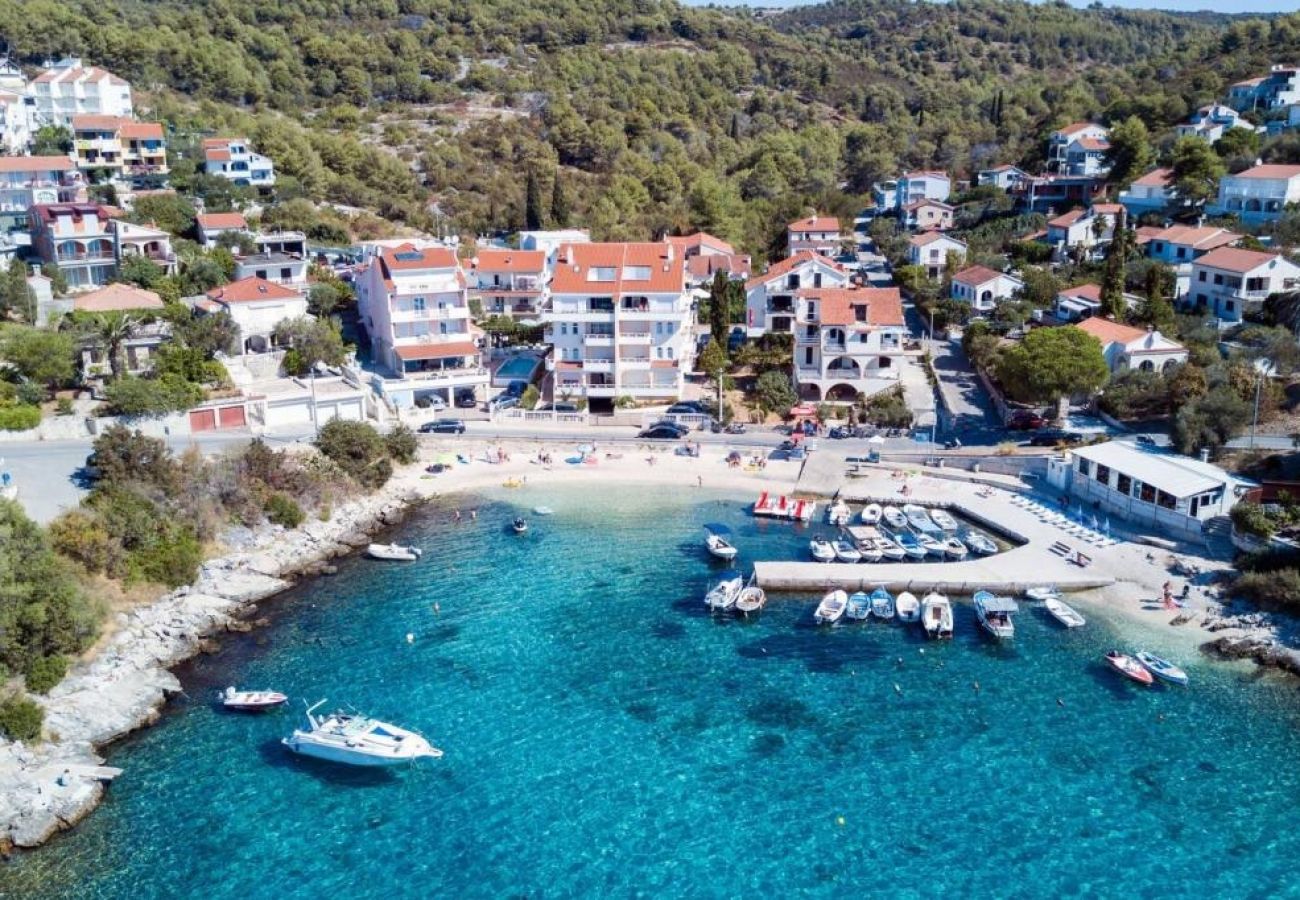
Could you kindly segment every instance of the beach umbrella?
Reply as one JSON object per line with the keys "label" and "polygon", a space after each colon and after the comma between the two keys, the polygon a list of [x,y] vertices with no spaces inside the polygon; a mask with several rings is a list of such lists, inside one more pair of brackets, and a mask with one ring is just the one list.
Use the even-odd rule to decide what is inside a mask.
{"label": "beach umbrella", "polygon": [[585,443],[578,446],[577,449],[580,453],[591,453],[595,451],[595,447],[593,445]]}

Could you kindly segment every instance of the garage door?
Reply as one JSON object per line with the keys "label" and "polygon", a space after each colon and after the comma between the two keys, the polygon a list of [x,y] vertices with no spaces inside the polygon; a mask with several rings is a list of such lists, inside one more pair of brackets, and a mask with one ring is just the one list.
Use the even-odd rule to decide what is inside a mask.
{"label": "garage door", "polygon": [[219,427],[224,428],[237,428],[246,426],[245,409],[241,404],[240,406],[230,406],[219,409]]}
{"label": "garage door", "polygon": [[191,432],[198,432],[215,430],[216,426],[216,415],[215,410],[209,409],[191,410],[189,414]]}
{"label": "garage door", "polygon": [[305,402],[290,401],[282,404],[269,404],[266,413],[266,425],[271,428],[290,425],[311,423],[311,417],[309,405]]}

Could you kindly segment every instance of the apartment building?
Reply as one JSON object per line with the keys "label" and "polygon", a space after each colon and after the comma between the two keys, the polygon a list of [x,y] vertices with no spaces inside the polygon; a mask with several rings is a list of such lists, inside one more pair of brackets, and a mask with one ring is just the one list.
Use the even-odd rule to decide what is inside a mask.
{"label": "apartment building", "polygon": [[1011,299],[1023,288],[1023,281],[1016,276],[979,265],[975,265],[964,269],[953,276],[950,292],[950,298],[970,305],[974,313],[982,314],[993,310],[999,302]]}
{"label": "apartment building", "polygon": [[1047,159],[1047,168],[1052,173],[1070,176],[1098,176],[1105,173],[1104,155],[1109,148],[1108,130],[1099,124],[1087,122],[1076,122],[1055,131],[1049,136]]}
{"label": "apartment building", "polygon": [[205,174],[227,179],[239,186],[269,187],[275,184],[274,164],[269,158],[255,152],[247,140],[241,137],[203,139],[202,149]]}
{"label": "apartment building", "polygon": [[83,65],[81,58],[65,57],[47,68],[32,81],[28,88],[34,107],[34,116],[38,125],[49,124],[70,127],[76,115],[97,115],[130,118],[134,115],[131,88],[128,82],[101,68]]}
{"label": "apartment building", "polygon": [[87,196],[85,180],[69,156],[15,156],[0,158],[0,220],[5,231],[26,230],[29,226],[28,213],[31,208],[39,205],[67,203],[85,203]]}
{"label": "apartment building", "polygon": [[103,171],[113,178],[166,175],[168,171],[166,155],[167,147],[162,125],[158,123],[137,122],[117,116],[97,115],[77,115],[72,118],[73,155],[80,170],[96,169]]}
{"label": "apartment building", "polygon": [[548,300],[543,313],[547,342],[553,346],[551,365],[555,399],[586,398],[593,409],[610,409],[617,398],[671,401],[681,397],[686,373],[692,368],[694,352],[692,298],[686,289],[683,255],[669,242],[652,243],[594,243],[562,245],[556,250]]}
{"label": "apartment building", "polygon": [[25,102],[25,97],[23,93],[11,91],[0,87],[0,155],[18,155],[25,152],[30,143],[32,136],[29,108]]}
{"label": "apartment building", "polygon": [[665,237],[665,241],[674,245],[684,258],[688,287],[707,287],[719,271],[736,281],[749,279],[752,264],[750,256],[738,253],[732,245],[708,233],[698,232],[690,235]]}
{"label": "apartment building", "polygon": [[814,215],[791,223],[787,227],[787,255],[792,256],[802,251],[809,250],[830,257],[836,257],[840,252],[845,237],[840,232],[840,223],[837,217]]}
{"label": "apartment building", "polygon": [[119,262],[131,256],[142,256],[164,269],[167,274],[174,274],[177,270],[177,259],[172,247],[170,233],[151,225],[134,224],[121,219],[113,219],[109,227],[113,234],[117,257]]}
{"label": "apartment building", "polygon": [[1192,263],[1205,254],[1221,247],[1234,246],[1242,239],[1243,235],[1215,227],[1172,226],[1167,228],[1139,228],[1137,232],[1137,244],[1144,249],[1148,257],[1170,266],[1174,271],[1176,282],[1175,299],[1184,296],[1189,289]]}
{"label": "apartment building", "polygon": [[1197,309],[1209,311],[1223,322],[1239,322],[1246,311],[1259,308],[1270,294],[1300,289],[1300,267],[1281,254],[1226,247],[1220,247],[1193,261],[1189,288],[1183,300]]}
{"label": "apartment building", "polygon": [[227,234],[252,236],[245,218],[241,213],[235,212],[225,213],[203,213],[196,216],[199,243],[206,249],[212,249],[218,246],[221,236]]}
{"label": "apartment building", "polygon": [[286,320],[308,317],[308,300],[303,291],[255,277],[247,277],[229,283],[209,291],[195,306],[199,311],[205,313],[226,313],[239,329],[240,354],[263,353],[277,349],[274,335],[276,327]]}
{"label": "apartment building", "polygon": [[886,181],[873,185],[873,198],[878,212],[900,211],[909,204],[923,200],[947,201],[951,193],[952,184],[950,176],[946,172],[934,170],[919,170],[906,173],[896,179]]}
{"label": "apartment building", "polygon": [[790,334],[794,332],[797,298],[801,291],[848,287],[850,280],[848,271],[828,258],[811,250],[803,250],[774,264],[763,274],[746,281],[746,321],[747,335],[752,338],[767,334]]}
{"label": "apartment building", "polygon": [[1287,204],[1300,203],[1300,165],[1260,164],[1234,175],[1226,175],[1220,180],[1218,198],[1209,211],[1221,215],[1237,215],[1245,224],[1258,224],[1280,219]]}
{"label": "apartment building", "polygon": [[802,400],[852,402],[861,394],[871,395],[898,384],[907,329],[904,320],[900,294],[897,288],[815,288],[802,291],[796,296],[796,326],[794,350],[794,376]]}
{"label": "apartment building", "polygon": [[1134,180],[1127,189],[1119,193],[1118,200],[1134,221],[1146,213],[1162,214],[1169,208],[1176,198],[1176,193],[1172,186],[1172,168],[1157,168]]}
{"label": "apartment building", "polygon": [[483,315],[533,319],[540,315],[540,307],[546,291],[547,261],[545,250],[479,249],[471,263],[470,280],[470,295],[479,301]]}

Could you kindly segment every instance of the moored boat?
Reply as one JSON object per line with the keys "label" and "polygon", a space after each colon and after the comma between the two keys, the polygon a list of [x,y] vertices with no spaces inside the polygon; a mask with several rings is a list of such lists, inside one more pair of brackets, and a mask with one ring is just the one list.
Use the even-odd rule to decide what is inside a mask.
{"label": "moored boat", "polygon": [[985,556],[996,554],[998,550],[996,543],[982,533],[972,530],[968,530],[963,536],[963,541],[971,551],[977,554]]}
{"label": "moored boat", "polygon": [[512,530],[517,534],[523,534],[527,532],[528,528],[526,520],[521,517],[517,517],[512,521],[511,526]]}
{"label": "moored boat", "polygon": [[911,623],[918,621],[920,614],[920,603],[912,592],[902,591],[895,600],[895,607],[896,615],[900,622]]}
{"label": "moored boat", "polygon": [[938,533],[939,529],[935,524],[926,508],[916,504],[908,504],[901,508],[908,524],[916,531],[922,534]]}
{"label": "moored boat", "polygon": [[837,499],[828,507],[826,519],[828,524],[838,526],[848,524],[852,517],[852,511],[848,505],[842,500]]}
{"label": "moored boat", "polygon": [[946,555],[945,543],[936,537],[926,533],[921,533],[916,536],[917,542],[928,555],[942,557]]}
{"label": "moored boat", "polygon": [[1061,624],[1068,628],[1083,627],[1086,623],[1084,617],[1066,603],[1055,597],[1049,597],[1044,602],[1044,606],[1050,615]]}
{"label": "moored boat", "polygon": [[1035,586],[1026,590],[1026,595],[1029,599],[1037,601],[1046,601],[1046,600],[1060,597],[1060,590],[1054,586]]}
{"label": "moored boat", "polygon": [[717,558],[729,561],[734,560],[738,553],[737,548],[724,537],[731,534],[730,528],[724,524],[718,523],[707,523],[703,526],[707,533],[705,544],[706,548],[711,555]]}
{"label": "moored boat", "polygon": [[833,624],[844,615],[847,604],[847,596],[844,590],[833,590],[824,595],[814,613],[814,621],[818,624]]}
{"label": "moored boat", "polygon": [[1141,651],[1134,655],[1138,661],[1152,674],[1164,681],[1185,686],[1189,680],[1186,672],[1176,665],[1147,651]]}
{"label": "moored boat", "polygon": [[738,576],[720,581],[705,595],[705,603],[712,611],[724,611],[731,608],[735,605],[744,586],[743,579]]}
{"label": "moored boat", "polygon": [[289,737],[282,739],[282,745],[296,754],[348,765],[373,767],[403,764],[422,758],[439,758],[444,754],[418,733],[361,715],[339,712],[317,718],[313,713],[326,701],[322,700],[306,710],[307,726],[295,729]]}
{"label": "moored boat", "polygon": [[869,618],[871,608],[870,597],[864,592],[858,591],[848,597],[845,614],[848,619],[859,621]]}
{"label": "moored boat", "polygon": [[891,529],[896,531],[907,527],[907,520],[901,510],[893,506],[886,505],[882,507],[882,517],[885,522]]}
{"label": "moored boat", "polygon": [[747,616],[761,611],[767,600],[765,592],[757,586],[749,586],[741,590],[735,602],[735,609],[737,613]]}
{"label": "moored boat", "polygon": [[841,539],[834,541],[832,545],[834,550],[835,556],[838,561],[848,563],[856,563],[861,561],[862,556],[859,550],[849,541]]}
{"label": "moored boat", "polygon": [[883,552],[877,545],[876,539],[869,539],[856,542],[856,546],[861,556],[862,561],[870,563],[879,562],[883,557]]}
{"label": "moored boat", "polygon": [[932,639],[949,639],[953,637],[954,627],[954,618],[951,603],[947,597],[936,592],[930,592],[921,600],[922,624],[927,636]]}
{"label": "moored boat", "polygon": [[902,560],[908,555],[906,550],[895,541],[887,537],[881,536],[875,539],[875,544],[877,548],[881,553],[883,558],[894,560]]}
{"label": "moored boat", "polygon": [[1112,650],[1105,655],[1105,659],[1112,668],[1129,679],[1144,685],[1152,685],[1154,680],[1152,673],[1137,660],[1131,656]]}
{"label": "moored boat", "polygon": [[872,616],[886,621],[895,617],[895,605],[893,596],[882,586],[874,589],[870,596]]}
{"label": "moored boat", "polygon": [[894,540],[908,556],[914,559],[923,559],[927,554],[926,549],[921,545],[916,537],[910,533],[905,531],[901,531],[894,534]]}
{"label": "moored boat", "polygon": [[273,708],[282,705],[287,702],[288,698],[285,694],[274,691],[241,691],[230,685],[219,695],[223,708],[240,711],[260,711]]}
{"label": "moored boat", "polygon": [[987,591],[979,591],[973,596],[978,622],[988,633],[1000,639],[1009,639],[1014,637],[1014,625],[1011,618],[1011,614],[1018,611],[1019,607],[1013,599],[994,595]]}
{"label": "moored boat", "polygon": [[820,539],[812,539],[809,543],[810,554],[815,561],[822,562],[831,562],[835,560],[836,556],[835,550],[833,544],[828,541]]}
{"label": "moored boat", "polygon": [[930,517],[935,525],[945,532],[953,532],[957,530],[958,526],[958,522],[946,510],[937,508],[929,511]]}
{"label": "moored boat", "polygon": [[876,503],[870,503],[863,508],[860,515],[861,522],[865,525],[874,525],[880,522],[882,513],[882,509],[880,505]]}
{"label": "moored boat", "polygon": [[968,552],[967,548],[960,540],[953,536],[948,536],[942,543],[945,555],[950,558],[959,560],[963,559],[967,556]]}
{"label": "moored boat", "polygon": [[417,547],[394,544],[376,544],[372,543],[367,546],[367,555],[374,559],[390,561],[417,561],[422,555],[422,549]]}

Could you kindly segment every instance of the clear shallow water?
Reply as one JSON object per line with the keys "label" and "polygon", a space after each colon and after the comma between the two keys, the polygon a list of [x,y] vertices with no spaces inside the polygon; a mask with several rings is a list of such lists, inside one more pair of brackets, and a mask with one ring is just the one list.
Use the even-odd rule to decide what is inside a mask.
{"label": "clear shallow water", "polygon": [[[809,625],[814,598],[774,598],[756,623],[709,619],[699,601],[712,567],[700,546],[702,521],[730,521],[745,557],[794,556],[807,535],[787,524],[753,522],[741,507],[692,490],[619,492],[617,509],[586,491],[530,491],[483,502],[477,524],[451,525],[447,509],[437,507],[396,534],[427,548],[421,564],[387,566],[359,558],[267,605],[272,627],[236,639],[180,672],[187,692],[159,725],[114,747],[109,760],[127,769],[99,810],[70,835],[0,868],[0,895],[19,897],[362,897],[629,896],[839,895],[1072,896],[1157,888],[1169,896],[1272,896],[1295,893],[1300,837],[1289,821],[1300,794],[1300,768],[1291,764],[1300,709],[1294,685],[1193,663],[1194,688],[1145,690],[1120,683],[1096,662],[1115,636],[1097,616],[1081,634],[1058,630],[1039,609],[1023,609],[1014,648],[996,646],[978,635],[969,605],[958,607],[958,638],[947,646],[925,645],[915,632],[876,622],[819,629]],[[299,712],[253,717],[220,714],[208,698],[228,683],[275,687],[313,700],[326,697],[425,732],[447,757],[398,773],[355,772],[291,758],[277,745]],[[511,502],[556,508],[523,539],[507,532]]]}

